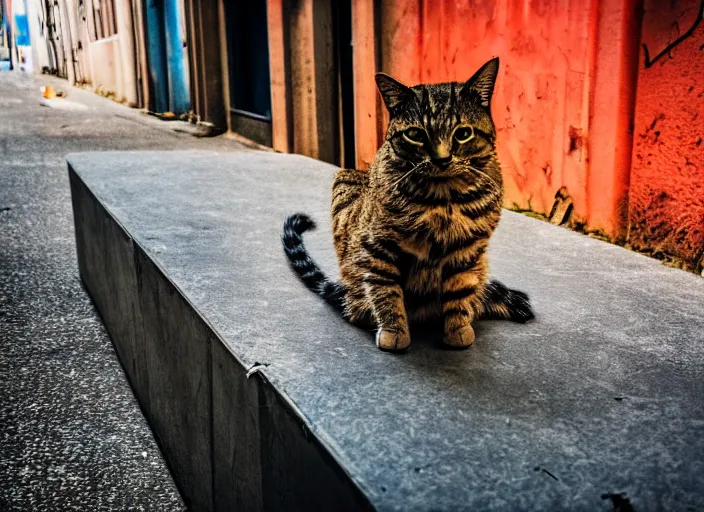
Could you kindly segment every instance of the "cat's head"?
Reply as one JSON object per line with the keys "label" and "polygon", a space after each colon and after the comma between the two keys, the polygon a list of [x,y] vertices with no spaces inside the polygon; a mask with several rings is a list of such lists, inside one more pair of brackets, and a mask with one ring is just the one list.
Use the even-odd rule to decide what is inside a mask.
{"label": "cat's head", "polygon": [[499,67],[499,58],[494,58],[482,66],[470,79],[463,83],[456,82],[408,87],[382,72],[376,75],[376,82],[390,115],[390,121],[385,140],[392,146],[395,155],[416,165],[425,161],[427,169],[438,173],[460,171],[474,161],[478,162],[492,155],[494,150],[495,129],[490,110],[491,100]]}

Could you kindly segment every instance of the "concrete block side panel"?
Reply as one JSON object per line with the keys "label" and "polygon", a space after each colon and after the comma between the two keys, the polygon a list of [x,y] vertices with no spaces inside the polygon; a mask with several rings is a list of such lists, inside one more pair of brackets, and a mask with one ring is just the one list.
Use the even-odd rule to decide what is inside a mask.
{"label": "concrete block side panel", "polygon": [[219,511],[246,510],[358,510],[371,509],[368,501],[292,410],[289,404],[285,403],[264,377],[254,374],[248,379],[244,368],[221,343],[213,345],[213,433],[214,510]]}
{"label": "concrete block side panel", "polygon": [[73,206],[79,271],[85,287],[95,304],[110,336],[123,368],[143,410],[148,410],[148,376],[146,366],[146,355],[134,262],[133,241],[93,195],[78,176],[69,167],[69,174]]}
{"label": "concrete block side panel", "polygon": [[261,468],[259,412],[259,379],[247,379],[245,369],[220,342],[215,342],[212,349],[213,411],[213,480],[214,510],[225,512],[234,510],[261,511],[263,506]]}
{"label": "concrete block side panel", "polygon": [[211,427],[211,348],[212,332],[199,315],[149,258],[139,246],[135,246],[138,285],[146,350],[146,368],[149,375],[149,408],[147,418],[157,438],[189,509],[200,511],[212,510]]}
{"label": "concrete block side panel", "polygon": [[262,485],[265,510],[333,510],[338,511],[373,510],[367,499],[303,423],[270,385],[259,377],[255,377],[260,384],[259,418],[261,437],[261,449]]}
{"label": "concrete block side panel", "polygon": [[368,502],[325,450],[265,380],[257,376],[247,379],[246,370],[224,346],[201,317],[74,172],[70,171],[79,268],[84,283],[102,317],[129,380],[186,502],[192,510],[260,510],[333,508],[343,510],[369,509]]}

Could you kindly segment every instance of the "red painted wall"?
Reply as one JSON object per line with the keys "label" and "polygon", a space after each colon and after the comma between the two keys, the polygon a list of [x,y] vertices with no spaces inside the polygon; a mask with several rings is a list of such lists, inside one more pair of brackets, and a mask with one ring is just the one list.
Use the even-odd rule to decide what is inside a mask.
{"label": "red painted wall", "polygon": [[[506,204],[549,214],[557,191],[564,187],[574,203],[573,221],[586,223],[588,229],[603,231],[615,241],[628,241],[636,248],[678,256],[700,272],[704,263],[704,34],[704,0],[432,0],[382,0],[377,12],[380,35],[371,43],[369,18],[371,0],[356,0],[352,10],[365,14],[366,25],[354,24],[356,62],[366,62],[408,84],[466,80],[482,64],[495,55],[502,59],[492,111],[498,128],[498,149],[506,183]],[[356,70],[355,84],[367,84],[355,90],[357,166],[367,167],[383,136],[386,120],[375,90],[363,77],[370,73],[368,68]],[[646,47],[651,60],[685,34],[688,35],[651,65],[645,55]]]}
{"label": "red painted wall", "polygon": [[646,59],[646,51],[642,50],[638,77],[634,143],[629,196],[630,241],[634,247],[675,255],[701,271],[704,261],[704,23],[699,21],[704,5],[703,0],[682,0],[670,2],[646,0],[643,23],[642,42],[650,59]]}
{"label": "red painted wall", "polygon": [[505,171],[507,204],[549,212],[557,190],[564,185],[568,186],[580,211],[586,213],[586,161],[584,135],[587,131],[590,65],[589,33],[590,29],[590,2],[586,0],[554,1],[517,1],[499,2],[492,0],[462,2],[444,1],[402,2],[404,9],[382,9],[382,27],[399,27],[387,35],[382,51],[382,69],[407,84],[466,80],[485,62],[493,56],[501,56],[501,68],[493,105],[494,118],[497,124],[500,159]]}
{"label": "red painted wall", "polygon": [[[505,175],[506,205],[549,213],[558,190],[566,188],[574,203],[574,218],[616,235],[625,229],[624,198],[626,193],[631,154],[633,92],[638,46],[632,35],[636,0],[477,0],[470,2],[447,0],[381,1],[380,69],[408,84],[466,80],[485,62],[495,55],[502,59],[492,112],[498,129],[498,148]],[[374,153],[367,148],[357,159],[362,167],[372,160]],[[357,96],[358,104],[374,105],[368,93]],[[370,126],[362,133],[374,133],[369,120],[359,119],[359,125]],[[379,112],[377,128],[385,126],[385,113]]]}

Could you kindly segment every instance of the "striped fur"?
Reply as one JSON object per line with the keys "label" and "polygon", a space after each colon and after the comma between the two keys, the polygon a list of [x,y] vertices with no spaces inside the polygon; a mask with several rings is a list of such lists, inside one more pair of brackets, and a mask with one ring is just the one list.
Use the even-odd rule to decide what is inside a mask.
{"label": "striped fur", "polygon": [[327,279],[317,264],[312,260],[303,243],[302,234],[306,231],[315,229],[315,222],[305,214],[296,214],[288,217],[285,222],[283,231],[282,240],[285,252],[293,269],[307,287],[323,298],[327,302],[340,312],[344,314],[344,297],[347,290],[343,284],[333,282]]}
{"label": "striped fur", "polygon": [[486,63],[468,82],[407,87],[385,75],[377,75],[377,84],[390,114],[390,121],[386,137],[369,171],[339,170],[334,179],[332,205],[333,232],[342,281],[339,285],[328,281],[304,249],[301,234],[312,226],[312,220],[300,214],[289,218],[284,227],[284,246],[292,266],[307,286],[343,312],[347,319],[356,324],[372,324],[377,331],[376,340],[380,349],[398,351],[406,349],[410,343],[409,323],[442,320],[444,325],[444,343],[456,347],[467,347],[474,342],[473,322],[479,318],[499,318],[522,322],[533,318],[527,295],[488,279],[487,247],[489,238],[499,223],[503,194],[503,184],[495,149],[495,130],[490,111],[490,102],[498,67],[498,58]]}

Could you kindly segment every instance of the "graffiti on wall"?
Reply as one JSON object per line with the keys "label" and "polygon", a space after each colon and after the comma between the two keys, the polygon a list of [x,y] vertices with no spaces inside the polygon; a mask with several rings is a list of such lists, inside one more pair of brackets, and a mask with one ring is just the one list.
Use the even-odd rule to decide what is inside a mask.
{"label": "graffiti on wall", "polygon": [[[704,0],[702,0],[700,4],[696,17],[690,28],[680,35],[679,35],[672,41],[668,43],[664,49],[651,58],[648,46],[645,42],[642,45],[644,56],[644,65],[646,69],[654,65],[657,61],[666,56],[672,59],[672,50],[688,38],[693,35],[701,23],[704,19]],[[680,30],[680,25],[679,20],[673,21],[671,26],[672,30],[679,34]],[[699,47],[700,50],[704,50],[704,44]]]}
{"label": "graffiti on wall", "polygon": [[635,128],[629,195],[629,240],[633,247],[676,262],[678,266],[699,272],[704,271],[704,185],[700,176],[704,169],[704,50],[704,0],[682,0],[670,2],[666,7],[656,0],[646,0],[643,23],[642,46],[643,65],[640,69],[637,86]]}

